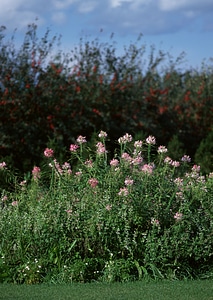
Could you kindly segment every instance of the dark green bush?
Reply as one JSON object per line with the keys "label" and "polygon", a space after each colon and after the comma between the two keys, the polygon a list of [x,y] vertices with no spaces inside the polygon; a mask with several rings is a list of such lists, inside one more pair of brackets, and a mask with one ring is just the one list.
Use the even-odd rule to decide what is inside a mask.
{"label": "dark green bush", "polygon": [[206,138],[202,140],[195,154],[195,162],[201,166],[201,171],[205,174],[209,174],[207,173],[213,172],[213,131],[211,131],[207,136]]}
{"label": "dark green bush", "polygon": [[0,158],[8,163],[13,161],[13,166],[22,171],[26,172],[41,161],[42,153],[47,144],[54,142],[64,155],[63,149],[73,142],[79,133],[86,135],[88,139],[96,132],[102,129],[109,133],[113,141],[126,132],[133,134],[145,133],[154,135],[160,144],[166,144],[176,134],[183,144],[187,153],[193,157],[197,147],[202,140],[212,128],[212,114],[213,74],[211,68],[198,72],[194,71],[180,72],[175,69],[181,57],[174,62],[170,61],[167,67],[161,68],[162,62],[166,60],[166,55],[160,51],[156,54],[151,47],[150,59],[146,65],[144,60],[145,47],[140,45],[140,36],[135,44],[130,45],[124,49],[124,54],[119,56],[113,43],[102,43],[98,40],[90,41],[80,39],[79,46],[71,50],[70,54],[64,54],[59,51],[50,59],[51,52],[57,42],[57,37],[50,38],[48,29],[43,38],[37,38],[37,25],[33,24],[28,26],[23,45],[17,50],[14,44],[14,36],[9,42],[5,42],[4,27],[1,28],[0,43],[1,82],[0,99],[0,123],[2,131],[0,139]]}

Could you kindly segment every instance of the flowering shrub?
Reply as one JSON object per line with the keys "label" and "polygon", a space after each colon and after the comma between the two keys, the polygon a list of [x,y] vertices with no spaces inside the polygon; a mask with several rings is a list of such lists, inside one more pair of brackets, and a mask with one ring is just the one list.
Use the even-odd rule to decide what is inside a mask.
{"label": "flowering shrub", "polygon": [[[213,209],[212,205],[213,183],[213,173],[202,177],[199,165],[193,165],[187,153],[175,161],[167,155],[167,148],[162,145],[158,146],[158,140],[153,136],[149,136],[143,140],[136,140],[128,133],[117,139],[121,152],[115,151],[111,158],[105,143],[109,136],[102,130],[94,141],[94,147],[89,148],[86,136],[79,135],[70,148],[70,160],[60,163],[56,157],[54,149],[45,147],[43,153],[47,165],[33,167],[31,177],[26,180],[14,177],[15,191],[4,189],[1,194],[0,235],[0,269],[3,275],[0,280],[21,283],[35,283],[51,280],[58,280],[66,282],[99,280],[108,282],[134,280],[146,278],[164,278],[175,279],[201,277],[212,277],[213,271],[212,240],[213,224]],[[0,172],[9,172],[9,168],[2,160]],[[77,164],[72,165],[73,160],[78,160]],[[155,148],[155,156],[150,155]]]}
{"label": "flowering shrub", "polygon": [[[176,134],[185,147],[192,159],[200,143],[212,129],[212,113],[213,77],[211,67],[203,67],[201,72],[191,71],[181,72],[176,70],[173,62],[161,71],[162,62],[166,60],[166,55],[160,51],[156,56],[153,48],[146,68],[144,56],[145,49],[144,45],[138,45],[140,37],[135,44],[125,48],[123,55],[117,57],[115,48],[112,44],[101,43],[97,40],[90,42],[85,42],[81,39],[79,45],[68,55],[60,52],[50,58],[57,37],[49,38],[49,30],[41,40],[37,35],[37,26],[31,23],[28,27],[23,45],[17,50],[13,44],[13,39],[5,43],[4,27],[0,27],[0,60],[1,64],[0,75],[0,121],[2,133],[0,139],[0,155],[6,163],[10,163],[17,169],[28,173],[34,164],[39,164],[43,159],[42,152],[45,147],[50,147],[54,142],[56,153],[65,158],[67,147],[72,143],[79,132],[90,140],[91,136],[101,128],[105,129],[110,135],[112,140],[116,140],[120,137],[128,140],[125,133],[155,136],[161,144],[167,144]],[[101,152],[105,148],[98,148]]]}

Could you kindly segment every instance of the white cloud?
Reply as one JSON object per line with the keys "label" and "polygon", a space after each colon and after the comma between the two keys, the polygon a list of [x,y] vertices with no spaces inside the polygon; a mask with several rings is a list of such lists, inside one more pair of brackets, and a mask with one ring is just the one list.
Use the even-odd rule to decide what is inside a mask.
{"label": "white cloud", "polygon": [[66,8],[79,1],[80,0],[54,0],[53,3],[53,4],[55,8],[56,9],[57,9],[61,10]]}
{"label": "white cloud", "polygon": [[95,1],[89,1],[81,3],[80,4],[78,8],[79,12],[82,13],[87,13],[91,12],[96,8],[97,4],[97,2]]}
{"label": "white cloud", "polygon": [[58,12],[56,12],[52,14],[52,18],[51,18],[53,22],[59,24],[63,24],[66,20],[66,14],[64,12],[60,11]]}
{"label": "white cloud", "polygon": [[196,22],[200,18],[197,24],[204,28],[212,28],[212,24],[213,0],[35,0],[0,0],[1,4],[0,15],[0,25],[4,25],[8,28],[12,29],[17,28],[22,28],[38,19],[39,21],[38,25],[43,24],[45,26],[62,24],[68,26],[71,19],[75,18],[76,23],[80,30],[88,29],[95,30],[100,27],[112,32],[118,32],[122,34],[129,34],[137,32],[141,32],[145,34],[155,34],[173,32],[177,31],[188,26],[193,26],[193,22]]}
{"label": "white cloud", "polygon": [[110,4],[111,8],[115,8],[120,6],[125,2],[129,2],[127,3],[134,2],[133,0],[110,0]]}
{"label": "white cloud", "polygon": [[204,10],[209,7],[213,8],[213,4],[212,0],[159,0],[159,6],[160,10],[165,11],[173,11],[180,10],[184,9],[195,10],[199,9]]}

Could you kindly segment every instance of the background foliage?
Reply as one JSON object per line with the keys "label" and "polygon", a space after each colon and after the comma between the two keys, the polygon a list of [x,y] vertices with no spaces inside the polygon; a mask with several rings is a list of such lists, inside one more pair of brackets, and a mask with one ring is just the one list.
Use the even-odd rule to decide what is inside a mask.
{"label": "background foliage", "polygon": [[56,52],[56,48],[61,38],[51,37],[49,31],[40,39],[37,34],[37,26],[31,23],[28,27],[23,43],[18,50],[15,46],[15,35],[10,41],[5,40],[5,28],[1,26],[0,37],[0,79],[1,83],[0,96],[0,124],[1,128],[0,143],[0,158],[13,165],[15,169],[28,172],[34,164],[41,162],[41,153],[48,144],[55,144],[62,156],[66,156],[65,150],[79,133],[91,138],[94,133],[102,129],[109,133],[113,141],[126,132],[141,136],[152,134],[157,138],[159,144],[167,144],[171,142],[170,155],[175,157],[179,144],[183,144],[186,153],[197,160],[201,166],[204,173],[213,170],[212,156],[205,156],[205,163],[202,158],[200,144],[212,130],[213,98],[213,73],[211,67],[203,65],[199,72],[195,70],[182,71],[178,68],[181,56],[174,60],[162,51],[156,52],[154,46],[150,50],[149,59],[145,58],[146,48],[139,37],[136,42],[124,48],[123,54],[118,55],[112,38],[110,43],[101,43],[98,39],[91,41],[81,38],[78,46],[65,54],[60,51]]}

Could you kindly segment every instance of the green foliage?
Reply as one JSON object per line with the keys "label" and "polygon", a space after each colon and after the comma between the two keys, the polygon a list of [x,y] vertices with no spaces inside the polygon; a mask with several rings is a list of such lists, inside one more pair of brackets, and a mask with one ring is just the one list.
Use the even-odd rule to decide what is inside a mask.
{"label": "green foliage", "polygon": [[207,174],[213,171],[213,131],[211,131],[207,136],[206,138],[202,140],[195,154],[195,162],[201,166],[201,171],[206,174]]}
{"label": "green foliage", "polygon": [[[49,29],[41,39],[37,34],[37,27],[34,23],[27,28],[23,43],[19,48],[15,47],[14,36],[9,41],[5,41],[4,27],[1,27],[0,44],[0,61],[1,65],[0,76],[2,87],[0,91],[0,123],[1,127],[0,148],[0,157],[8,164],[12,162],[12,166],[22,172],[29,172],[34,164],[38,164],[42,161],[41,153],[50,141],[54,141],[59,149],[66,149],[75,138],[79,132],[89,138],[101,128],[109,133],[113,141],[126,132],[133,134],[145,133],[155,135],[160,144],[167,144],[172,136],[177,135],[192,158],[201,140],[206,137],[212,126],[212,105],[213,81],[212,68],[204,66],[200,72],[192,71],[182,72],[176,69],[182,58],[181,54],[174,62],[170,57],[168,63],[166,54],[161,51],[156,53],[155,48],[151,47],[148,63],[145,57],[146,49],[139,36],[136,42],[125,47],[122,54],[117,54],[115,42],[103,43],[97,39],[91,41],[81,38],[78,46],[73,49],[67,54],[57,50],[57,43],[60,43],[60,37],[50,37]],[[111,143],[112,151],[115,144]]]}
{"label": "green foliage", "polygon": [[179,160],[186,152],[185,148],[184,150],[184,145],[179,139],[177,135],[174,135],[170,141],[168,143],[168,153],[171,157],[171,158],[175,160]]}
{"label": "green foliage", "polygon": [[[109,154],[106,147],[108,140],[107,134],[101,130],[97,137],[93,136],[94,145],[87,143],[85,137],[79,136],[74,144],[70,144],[70,160],[65,162],[58,162],[53,150],[49,148],[44,151],[45,166],[33,168],[32,175],[26,181],[16,179],[15,191],[4,189],[1,194],[2,206],[0,217],[0,259],[1,281],[5,281],[29,284],[43,282],[90,282],[94,280],[108,282],[148,279],[176,279],[201,277],[205,274],[212,274],[213,266],[212,254],[213,208],[212,203],[213,187],[212,174],[201,176],[199,166],[193,166],[185,159],[174,161],[167,156],[167,149],[161,146],[157,147],[155,139],[152,135],[142,141],[133,141],[131,134],[126,134],[118,139],[118,150],[113,154]],[[2,164],[0,172],[9,172],[9,167]]]}

